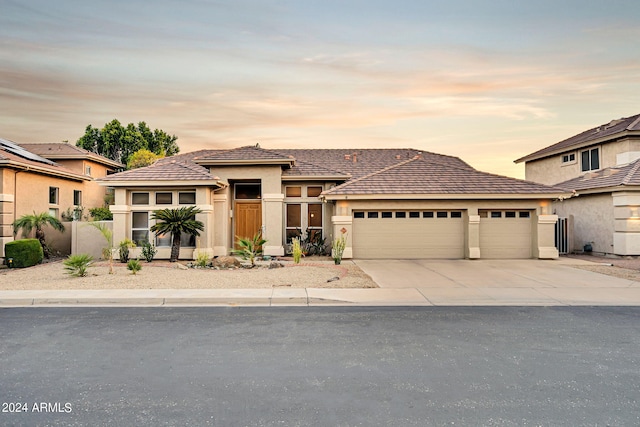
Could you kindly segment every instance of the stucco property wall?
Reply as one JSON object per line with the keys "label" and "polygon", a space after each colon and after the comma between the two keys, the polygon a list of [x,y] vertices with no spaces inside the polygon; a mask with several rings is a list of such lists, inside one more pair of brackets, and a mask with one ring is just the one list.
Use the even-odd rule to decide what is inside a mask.
{"label": "stucco property wall", "polygon": [[560,217],[566,217],[573,216],[573,246],[569,251],[582,251],[585,244],[592,242],[593,251],[604,253],[614,253],[614,212],[613,199],[611,193],[606,194],[582,195],[559,202],[554,202],[552,205],[553,211]]}

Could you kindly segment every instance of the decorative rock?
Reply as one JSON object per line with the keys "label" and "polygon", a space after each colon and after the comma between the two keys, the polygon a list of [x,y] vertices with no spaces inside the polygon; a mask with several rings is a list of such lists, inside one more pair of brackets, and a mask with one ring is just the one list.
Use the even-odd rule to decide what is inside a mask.
{"label": "decorative rock", "polygon": [[279,268],[283,268],[284,266],[283,264],[278,262],[273,261],[269,264],[268,268],[271,269]]}
{"label": "decorative rock", "polygon": [[241,266],[241,264],[239,260],[234,257],[230,256],[219,256],[213,260],[213,263],[214,267],[225,268],[236,268]]}
{"label": "decorative rock", "polygon": [[331,282],[340,280],[341,279],[337,276],[334,277],[329,279],[328,278],[327,282]]}

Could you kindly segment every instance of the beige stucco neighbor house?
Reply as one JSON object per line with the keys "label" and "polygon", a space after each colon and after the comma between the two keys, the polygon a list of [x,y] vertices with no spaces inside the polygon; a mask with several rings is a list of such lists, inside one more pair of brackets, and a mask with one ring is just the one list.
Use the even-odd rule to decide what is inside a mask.
{"label": "beige stucco neighbor house", "polygon": [[26,214],[48,212],[60,219],[62,213],[69,209],[80,206],[87,208],[103,206],[106,188],[97,184],[96,179],[104,177],[124,166],[119,163],[66,143],[44,144],[18,144],[0,138],[0,257],[4,256],[4,244],[15,239],[12,224],[16,218]]}
{"label": "beige stucco neighbor house", "polygon": [[524,161],[527,180],[563,188],[574,193],[571,197],[562,201],[553,201],[552,212],[562,217],[570,218],[571,251],[580,251],[589,243],[593,251],[607,254],[626,255],[640,255],[640,114],[615,120],[588,130],[516,160],[516,164]]}
{"label": "beige stucco neighbor house", "polygon": [[100,184],[115,188],[115,203],[111,208],[114,215],[114,242],[128,237],[139,243],[148,240],[156,243],[159,258],[169,258],[169,236],[154,236],[150,230],[153,210],[194,204],[203,211],[196,218],[204,223],[204,231],[198,238],[183,236],[180,258],[191,259],[202,251],[212,256],[228,254],[238,237],[249,237],[260,230],[267,242],[263,249],[266,255],[280,256],[288,252],[291,238],[302,232],[319,233],[329,241],[343,234],[348,238],[344,258],[554,258],[559,254],[554,245],[554,228],[557,217],[550,212],[553,200],[570,195],[558,188],[477,171],[459,158],[411,149],[264,149],[257,146],[247,146],[229,150],[203,150],[162,159],[151,166],[110,175],[99,180]]}

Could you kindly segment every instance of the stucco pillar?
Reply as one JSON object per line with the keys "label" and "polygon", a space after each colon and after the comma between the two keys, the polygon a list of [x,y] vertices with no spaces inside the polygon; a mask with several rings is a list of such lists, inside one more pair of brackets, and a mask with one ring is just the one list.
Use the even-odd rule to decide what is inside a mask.
{"label": "stucco pillar", "polygon": [[478,259],[481,257],[480,246],[480,215],[468,215],[467,232],[467,251],[466,256],[470,259]]}
{"label": "stucco pillar", "polygon": [[285,195],[281,193],[268,193],[262,195],[263,201],[263,237],[267,242],[263,248],[264,255],[277,256],[284,256],[283,235],[283,210],[284,212],[283,204]]}
{"label": "stucco pillar", "polygon": [[196,239],[196,248],[193,252],[193,259],[196,260],[198,256],[203,253],[207,255],[208,259],[214,257],[213,240],[215,227],[214,218],[214,206],[210,204],[205,204],[196,206],[203,212],[196,215],[196,220],[201,221],[204,226],[203,232]]}
{"label": "stucco pillar", "polygon": [[116,188],[115,193],[115,204],[110,206],[110,209],[113,215],[113,241],[115,246],[121,241],[129,236],[128,232],[130,220],[130,207],[127,203],[127,193],[126,189],[120,188]]}
{"label": "stucco pillar", "polygon": [[537,220],[535,223],[535,230],[533,230],[533,245],[533,256],[541,259],[556,259],[560,256],[558,250],[555,246],[555,227],[558,219],[558,215],[538,215]]}
{"label": "stucco pillar", "polygon": [[346,245],[343,254],[343,259],[348,259],[353,258],[353,245],[352,241],[353,229],[353,220],[352,216],[341,215],[339,216],[332,216],[331,220],[333,228],[333,238],[334,240],[340,236],[345,235],[346,237]]}
{"label": "stucco pillar", "polygon": [[231,244],[229,241],[231,222],[230,210],[228,202],[229,199],[228,192],[213,194],[213,221],[215,224],[213,232],[213,250],[214,256],[222,256],[227,255]]}

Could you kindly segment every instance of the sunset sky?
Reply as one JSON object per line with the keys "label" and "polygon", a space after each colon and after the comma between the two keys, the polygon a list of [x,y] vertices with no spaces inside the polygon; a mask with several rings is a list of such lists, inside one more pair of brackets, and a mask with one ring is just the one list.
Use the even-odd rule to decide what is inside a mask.
{"label": "sunset sky", "polygon": [[182,153],[203,148],[224,148],[259,143],[266,148],[413,148],[458,156],[480,170],[523,178],[524,168],[512,160],[613,119],[640,113],[640,1],[482,0],[351,1],[347,0],[220,0],[124,0],[0,0],[0,137],[19,142],[75,142],[89,123],[98,128],[115,118],[124,123],[144,121],[150,126],[177,135]]}

